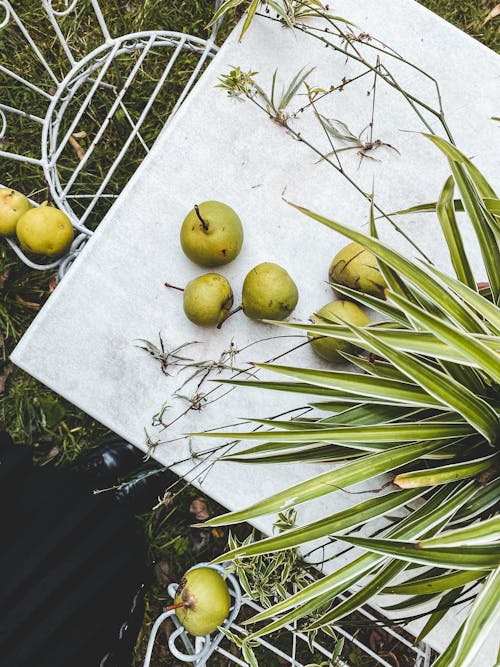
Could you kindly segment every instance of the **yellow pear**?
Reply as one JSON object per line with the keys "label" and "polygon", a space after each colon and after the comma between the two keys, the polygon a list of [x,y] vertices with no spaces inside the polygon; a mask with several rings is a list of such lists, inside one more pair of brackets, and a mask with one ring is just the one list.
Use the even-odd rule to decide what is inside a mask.
{"label": "yellow pear", "polygon": [[230,606],[230,595],[226,582],[219,572],[209,567],[199,567],[190,570],[184,575],[179,584],[174,601],[175,610],[180,622],[189,633],[195,636],[206,636],[213,632],[222,624],[229,614]]}
{"label": "yellow pear", "polygon": [[31,253],[55,257],[61,256],[68,251],[74,237],[74,232],[70,220],[66,214],[45,202],[41,206],[32,208],[25,213],[19,218],[16,228],[16,234],[22,248]]}
{"label": "yellow pear", "polygon": [[253,268],[247,275],[244,281],[242,291],[242,309],[247,316],[252,319],[265,319],[282,320],[291,314],[298,302],[298,293],[297,286],[285,269],[275,263],[265,262]]}
{"label": "yellow pear", "polygon": [[[356,304],[350,301],[342,300],[337,300],[329,303],[322,307],[317,313],[311,317],[311,321],[315,324],[324,324],[323,318],[331,320],[335,323],[341,324],[345,322],[361,327],[369,324],[370,320],[363,310]],[[311,340],[311,347],[321,357],[329,361],[345,361],[339,352],[353,353],[356,348],[350,342],[323,335],[318,333],[308,332]]]}
{"label": "yellow pear", "polygon": [[225,319],[233,304],[233,293],[230,284],[224,276],[216,273],[209,273],[200,276],[189,282],[184,289],[183,300],[184,311],[189,320],[200,326],[216,326]]}
{"label": "yellow pear", "polygon": [[182,248],[187,257],[200,266],[211,267],[224,265],[232,261],[240,252],[243,241],[243,227],[240,219],[234,210],[228,205],[218,201],[205,201],[193,208],[183,221],[180,233],[180,239]]}
{"label": "yellow pear", "polygon": [[385,299],[385,290],[387,285],[378,267],[377,261],[373,253],[356,242],[351,242],[336,254],[329,268],[329,277],[330,281],[380,298]]}
{"label": "yellow pear", "polygon": [[0,236],[14,236],[17,223],[20,217],[27,211],[33,207],[28,199],[21,193],[11,188],[0,188]]}

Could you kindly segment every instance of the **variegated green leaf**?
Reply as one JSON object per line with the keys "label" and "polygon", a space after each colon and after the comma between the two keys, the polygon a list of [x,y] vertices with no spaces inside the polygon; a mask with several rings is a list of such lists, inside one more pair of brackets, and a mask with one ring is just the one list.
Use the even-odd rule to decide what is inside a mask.
{"label": "variegated green leaf", "polygon": [[478,313],[486,319],[488,325],[493,326],[497,334],[500,334],[500,309],[485,298],[459,281],[447,275],[435,267],[430,266],[429,269],[433,274],[441,280]]}
{"label": "variegated green leaf", "polygon": [[467,255],[456,219],[453,201],[454,183],[453,178],[450,176],[447,180],[441,192],[436,208],[437,213],[450,255],[451,261],[457,277],[462,282],[466,284],[474,290],[476,286],[475,281],[469,264]]}
{"label": "variegated green leaf", "polygon": [[462,479],[466,479],[477,476],[482,472],[491,468],[494,464],[497,454],[493,454],[488,456],[463,462],[455,463],[432,469],[413,471],[402,473],[396,476],[393,483],[402,488],[413,488],[425,486],[433,486],[453,482]]}
{"label": "variegated green leaf", "polygon": [[310,541],[324,537],[338,531],[351,529],[364,523],[375,517],[383,516],[393,510],[403,506],[422,495],[422,491],[411,490],[390,493],[381,497],[374,498],[364,501],[346,509],[302,527],[290,529],[279,534],[237,548],[222,555],[213,562],[222,562],[239,557],[245,558],[261,554],[274,552],[297,547]]}
{"label": "variegated green leaf", "polygon": [[348,598],[335,606],[330,610],[312,623],[308,624],[308,630],[314,630],[337,621],[356,610],[383,589],[385,585],[403,571],[406,567],[406,563],[399,561],[391,561],[382,568],[373,579],[364,585],[362,589],[358,591]]}
{"label": "variegated green leaf", "polygon": [[499,417],[490,405],[471,391],[449,376],[429,366],[417,358],[406,353],[397,351],[374,337],[366,328],[350,326],[357,334],[361,341],[365,341],[377,347],[378,354],[385,357],[410,378],[416,382],[431,395],[460,414],[492,444],[496,441],[500,433],[500,424]]}
{"label": "variegated green leaf", "polygon": [[497,196],[495,192],[483,175],[477,168],[470,159],[455,146],[445,139],[436,135],[423,133],[424,136],[435,144],[451,162],[455,162],[464,165],[468,172],[479,194],[483,198],[496,198]]}
{"label": "variegated green leaf", "polygon": [[[441,402],[425,392],[410,381],[406,382],[401,382],[393,380],[386,380],[356,373],[350,373],[265,364],[258,366],[279,374],[285,375],[316,386],[336,390],[338,397],[345,401],[349,401],[349,393],[358,398],[356,402],[361,402],[375,401],[382,404],[393,405],[403,404],[419,407],[432,407],[448,411],[448,406],[444,406]],[[228,381],[228,383],[243,386],[264,387],[266,382],[242,381]],[[325,390],[324,396],[329,395]]]}
{"label": "variegated green leaf", "polygon": [[[455,342],[453,346],[446,340],[441,340],[433,330],[423,331],[372,326],[367,327],[371,334],[388,345],[398,350],[406,351],[473,367],[482,368],[481,361],[467,354],[468,348],[463,349],[458,343],[459,339],[464,345],[471,340],[471,345],[487,355],[496,372],[500,350],[500,339],[495,336],[470,335],[463,331],[452,327],[433,315],[428,315],[424,310],[412,305],[415,313],[421,313],[426,317],[432,318],[433,325],[449,332],[449,338],[453,337]],[[349,328],[340,324],[317,323],[312,324],[267,321],[282,327],[307,331],[348,341],[359,345],[359,340],[356,334]],[[390,298],[396,301],[401,298],[401,303],[405,305],[409,303],[406,299],[390,293]],[[369,343],[365,343],[365,347],[370,351],[374,351]]]}
{"label": "variegated green leaf", "polygon": [[[339,444],[360,442],[365,443],[390,443],[413,442],[417,432],[420,439],[430,441],[457,438],[473,434],[474,431],[468,423],[433,423],[418,422],[411,423],[365,426],[341,426],[324,429],[314,429],[286,431],[218,432],[192,433],[188,435],[233,440],[260,440],[264,438],[270,442],[292,443],[311,442],[334,442]],[[261,424],[267,420],[260,420]]]}
{"label": "variegated green leaf", "polygon": [[420,546],[424,548],[430,547],[453,546],[464,546],[478,544],[488,544],[500,540],[500,516],[497,515],[488,519],[478,522],[472,525],[451,530],[434,537],[424,539],[419,542]]}
{"label": "variegated green leaf", "polygon": [[453,320],[470,332],[481,331],[482,329],[476,318],[469,313],[455,296],[441,286],[427,269],[425,265],[418,266],[414,263],[376,239],[368,236],[349,227],[315,213],[301,206],[288,202],[293,207],[313,219],[359,243],[372,252],[380,260],[389,265],[392,269],[408,279],[432,302],[436,304]]}
{"label": "variegated green leaf", "polygon": [[467,616],[460,634],[458,644],[453,652],[453,657],[449,667],[471,667],[477,664],[476,659],[478,651],[491,631],[496,627],[500,618],[500,568],[497,568],[487,579],[482,589],[476,598]]}
{"label": "variegated green leaf", "polygon": [[373,454],[354,461],[293,486],[268,498],[240,511],[232,512],[210,519],[205,525],[215,526],[232,524],[274,512],[279,512],[312,499],[331,493],[335,487],[347,487],[417,459],[438,449],[442,444],[439,440],[428,444],[417,443],[393,448],[389,456],[385,452]]}
{"label": "variegated green leaf", "polygon": [[386,594],[405,595],[415,595],[437,593],[443,592],[454,588],[461,587],[468,583],[478,580],[489,574],[488,570],[479,571],[475,570],[462,570],[430,577],[418,576],[410,581],[385,588],[382,593]]}
{"label": "variegated green leaf", "polygon": [[473,570],[494,569],[500,565],[500,551],[497,545],[486,545],[463,547],[458,550],[452,547],[432,548],[421,548],[419,542],[406,542],[388,539],[364,538],[336,535],[337,538],[376,553],[414,563],[467,570]]}
{"label": "variegated green leaf", "polygon": [[[443,618],[447,614],[449,610],[456,602],[456,601],[460,596],[464,588],[460,587],[453,590],[451,590],[442,597],[437,606],[437,608],[429,617],[424,626],[416,638],[415,643],[423,641],[423,640],[427,635]],[[471,574],[465,572],[463,574]]]}
{"label": "variegated green leaf", "polygon": [[[331,599],[348,589],[352,583],[377,567],[384,561],[384,557],[369,553],[363,555],[335,572],[311,584],[294,595],[253,617],[249,622],[258,622],[269,618],[295,607],[299,607],[318,596],[325,595]],[[390,529],[389,534],[392,538],[407,539],[411,536],[415,536],[429,530],[450,516],[474,494],[475,490],[471,485],[467,485],[457,492],[450,495],[444,488],[440,490],[424,505],[400,521],[399,525]],[[270,625],[254,633],[252,637],[264,635],[272,631]],[[276,621],[272,628],[282,627]],[[280,619],[285,625],[285,616]]]}

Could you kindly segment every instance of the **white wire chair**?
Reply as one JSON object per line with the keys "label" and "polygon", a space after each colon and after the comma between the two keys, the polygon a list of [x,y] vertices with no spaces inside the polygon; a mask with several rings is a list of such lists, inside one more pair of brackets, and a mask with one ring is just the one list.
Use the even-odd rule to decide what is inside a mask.
{"label": "white wire chair", "polygon": [[[47,263],[39,263],[26,255],[14,239],[6,239],[17,255],[30,268],[46,270],[59,267],[59,276],[63,275],[152,144],[160,130],[173,116],[186,97],[206,63],[218,50],[215,40],[220,23],[214,24],[210,37],[205,39],[169,30],[148,30],[113,36],[97,0],[40,0],[40,11],[45,12],[47,33],[42,35],[23,19],[10,0],[0,0],[0,36],[16,42],[12,51],[26,57],[26,48],[40,73],[36,81],[27,79],[24,72],[10,63],[0,63],[0,91],[4,90],[0,102],[0,158],[40,168],[40,185],[45,181],[53,203],[68,215],[78,233],[66,257]],[[37,155],[32,146],[23,151],[22,141],[8,141],[15,136],[22,139],[23,129],[29,126],[31,135],[36,125],[40,143]],[[166,90],[183,78],[183,84],[178,91],[175,104],[166,112],[158,110]],[[142,109],[130,103],[133,93],[136,101],[141,88]],[[88,144],[83,149],[77,141],[85,134]],[[95,46],[82,54],[88,43]],[[216,0],[214,10],[220,6],[222,0]],[[2,150],[5,143],[13,150]],[[15,182],[3,186],[16,188]]]}

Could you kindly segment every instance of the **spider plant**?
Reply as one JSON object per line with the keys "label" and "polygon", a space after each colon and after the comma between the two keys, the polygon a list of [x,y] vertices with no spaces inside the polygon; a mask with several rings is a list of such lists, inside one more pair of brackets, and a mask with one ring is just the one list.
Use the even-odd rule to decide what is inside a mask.
{"label": "spider plant", "polygon": [[[500,518],[498,514],[500,483],[498,472],[500,440],[500,200],[476,166],[452,144],[437,136],[426,135],[447,158],[451,172],[437,201],[411,210],[434,210],[456,275],[448,275],[430,263],[412,261],[379,240],[372,200],[369,236],[295,204],[291,204],[305,215],[369,249],[375,256],[388,286],[385,301],[335,284],[336,290],[383,315],[383,321],[364,328],[325,321],[317,325],[284,323],[280,326],[310,331],[354,343],[371,354],[345,355],[354,368],[351,372],[262,364],[278,376],[277,381],[240,380],[231,382],[264,391],[302,392],[311,396],[315,418],[289,420],[254,420],[271,428],[265,432],[207,433],[203,436],[262,442],[224,459],[241,463],[330,462],[332,468],[242,510],[211,519],[207,524],[216,527],[255,519],[369,480],[383,473],[390,475],[392,490],[314,522],[229,551],[217,560],[243,559],[298,547],[321,537],[359,547],[361,555],[251,619],[252,623],[267,621],[249,635],[250,640],[302,618],[310,631],[338,622],[380,593],[404,596],[392,609],[405,610],[423,603],[431,603],[420,615],[428,617],[419,641],[456,605],[465,602],[471,606],[459,631],[434,665],[440,667],[474,665],[474,656],[500,616]],[[489,286],[478,289],[467,255],[455,211],[464,211],[474,230]],[[373,523],[384,517],[389,527],[375,535]],[[364,586],[348,597],[342,596],[362,579]],[[329,610],[309,621],[306,617],[326,605]],[[351,535],[361,525],[371,537]],[[397,508],[409,509],[401,519],[393,516]],[[402,623],[414,617],[414,610],[403,612]]]}

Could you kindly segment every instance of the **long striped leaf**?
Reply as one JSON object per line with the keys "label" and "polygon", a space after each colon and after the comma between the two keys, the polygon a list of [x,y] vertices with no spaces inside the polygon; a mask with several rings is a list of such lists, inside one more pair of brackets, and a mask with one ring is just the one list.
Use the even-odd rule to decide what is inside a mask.
{"label": "long striped leaf", "polygon": [[[465,365],[481,368],[481,361],[470,356],[456,344],[452,346],[433,331],[420,331],[404,329],[396,329],[371,326],[366,328],[378,339],[399,350],[410,352]],[[415,313],[423,313],[429,317],[435,325],[442,324],[442,328],[447,327],[456,342],[460,339],[465,343],[470,341],[487,355],[496,368],[500,347],[500,340],[494,336],[470,335],[447,324],[435,316],[428,314],[423,310],[413,306]],[[280,322],[268,321],[280,326],[297,330],[303,330],[348,341],[359,345],[359,339],[349,328],[340,324],[316,323],[317,324]],[[396,301],[401,298],[401,303],[405,305],[410,302],[390,292],[390,298]],[[373,351],[370,343],[364,343],[367,350]]]}
{"label": "long striped leaf", "polygon": [[[466,423],[428,423],[417,422],[411,423],[352,427],[346,426],[333,427],[326,429],[310,429],[299,431],[285,431],[219,432],[220,431],[191,433],[190,436],[247,440],[260,440],[264,438],[270,442],[293,443],[332,441],[339,444],[361,442],[384,443],[413,442],[416,437],[430,441],[461,437],[469,435],[474,432],[470,425]],[[273,420],[269,420],[269,424],[273,424]]]}
{"label": "long striped leaf", "polygon": [[383,589],[385,585],[403,571],[407,564],[400,561],[393,561],[385,565],[379,573],[369,582],[364,585],[363,588],[355,593],[346,600],[335,606],[325,614],[313,622],[308,625],[307,630],[314,630],[329,624],[334,623],[359,608]]}
{"label": "long striped leaf", "polygon": [[438,283],[424,265],[418,266],[414,263],[376,239],[337,222],[315,213],[301,206],[288,202],[293,207],[313,219],[359,243],[366,248],[374,253],[376,257],[384,262],[409,280],[434,303],[439,305],[446,314],[467,330],[473,332],[482,330],[476,319],[469,313],[458,300]]}
{"label": "long striped leaf", "polygon": [[350,529],[363,524],[375,517],[384,516],[391,511],[403,506],[422,495],[424,491],[407,491],[393,492],[380,497],[370,499],[357,504],[349,508],[299,528],[293,528],[282,532],[277,535],[266,538],[250,544],[241,546],[218,557],[214,562],[223,562],[227,560],[232,560],[237,557],[247,557],[294,548],[313,540],[322,538],[335,532]]}
{"label": "long striped leaf", "polygon": [[481,487],[477,492],[472,500],[464,506],[458,516],[462,520],[469,520],[480,514],[481,514],[490,510],[500,509],[500,477],[491,481],[485,486]]}
{"label": "long striped leaf", "polygon": [[337,487],[347,487],[380,474],[417,459],[437,450],[443,444],[438,441],[424,445],[420,443],[393,448],[389,455],[385,452],[373,454],[354,461],[293,486],[247,508],[239,511],[231,512],[211,519],[205,524],[212,526],[229,525],[274,512],[279,512],[312,499],[317,498],[332,492]]}
{"label": "long striped leaf", "polygon": [[239,463],[252,464],[291,463],[299,461],[302,463],[313,462],[321,462],[325,463],[342,462],[349,459],[353,459],[365,455],[366,451],[358,451],[351,447],[348,448],[335,445],[322,445],[315,447],[309,447],[299,450],[298,454],[296,450],[285,450],[284,452],[270,453],[260,456],[255,456],[250,459],[244,455],[246,451],[242,452],[241,456],[235,455],[224,457],[224,460]]}
{"label": "long striped leaf", "polygon": [[463,570],[431,577],[425,577],[419,576],[410,581],[392,586],[388,587],[381,592],[384,594],[407,595],[413,595],[437,593],[443,592],[451,589],[463,586],[476,580],[480,579],[489,574],[488,570],[479,571]]}
{"label": "long striped leaf", "polygon": [[496,193],[483,175],[469,158],[454,145],[445,139],[436,135],[423,133],[424,136],[435,144],[451,162],[455,162],[464,165],[476,187],[481,198],[497,198]]}
{"label": "long striped leaf", "polygon": [[500,251],[499,246],[500,234],[496,220],[486,210],[476,190],[461,165],[450,161],[450,164],[454,178],[460,190],[461,196],[475,232],[492,292],[496,303],[500,294]]}
{"label": "long striped leaf", "polygon": [[402,311],[390,304],[386,301],[377,297],[354,290],[340,284],[332,282],[330,284],[334,290],[344,296],[389,318],[389,320],[399,322],[404,326],[408,326],[409,323],[407,318]]}
{"label": "long striped leaf", "polygon": [[492,455],[469,461],[454,463],[444,466],[435,468],[402,473],[396,476],[393,483],[402,488],[414,488],[424,486],[434,486],[440,484],[448,483],[477,476],[482,472],[491,468],[494,464],[497,453]]}
{"label": "long striped leaf", "polygon": [[[390,216],[403,215],[418,213],[428,213],[435,212],[437,207],[437,202],[430,202],[417,205],[411,207],[389,213]],[[484,205],[487,210],[494,215],[500,216],[500,200],[495,197],[484,197],[483,200]],[[453,205],[455,212],[464,212],[464,207],[461,199],[453,199]]]}
{"label": "long striped leaf", "polygon": [[[357,397],[357,402],[367,402],[373,399],[382,404],[395,405],[401,404],[419,407],[433,407],[444,410],[448,410],[448,406],[444,406],[441,402],[421,389],[410,381],[406,382],[376,378],[358,373],[347,373],[269,364],[263,364],[258,366],[279,374],[285,375],[301,381],[345,393],[338,396],[343,396],[343,400],[349,400],[349,393]],[[265,383],[250,381],[227,381],[231,384],[256,387],[265,386]]]}
{"label": "long striped leaf", "polygon": [[443,618],[447,614],[449,610],[455,603],[462,593],[463,589],[464,588],[460,587],[450,591],[443,596],[437,606],[437,609],[430,615],[422,629],[415,640],[415,643],[421,642],[428,634]]}
{"label": "long striped leaf", "polygon": [[478,544],[488,544],[500,540],[500,516],[497,516],[489,518],[472,525],[448,531],[435,537],[423,539],[419,543],[421,547],[425,548],[430,547],[453,546],[464,546]]}
{"label": "long striped leaf", "polygon": [[477,653],[491,631],[496,627],[500,617],[500,568],[497,568],[487,579],[481,591],[475,600],[467,616],[451,663],[451,667],[467,667],[477,664],[475,661]]}
{"label": "long striped leaf", "polygon": [[441,402],[459,413],[491,443],[496,441],[500,432],[500,424],[499,417],[489,404],[452,378],[430,367],[422,361],[406,353],[397,351],[378,340],[366,329],[361,327],[351,327],[358,335],[361,341],[366,341],[377,346],[379,354],[389,360],[410,378],[416,382],[431,395]]}
{"label": "long striped leaf", "polygon": [[453,201],[454,183],[453,178],[450,176],[447,180],[441,192],[436,208],[437,213],[450,255],[451,261],[457,277],[462,282],[475,289],[476,285],[472,271],[469,264],[468,259],[458,225],[456,219]]}
{"label": "long striped leaf", "polygon": [[[297,593],[251,618],[251,622],[261,621],[298,606],[306,603],[317,596],[330,593],[332,599],[337,595],[348,589],[352,583],[378,566],[384,561],[384,557],[371,553],[367,553],[333,573],[311,584]],[[402,539],[407,539],[430,529],[438,523],[449,517],[474,494],[475,490],[472,486],[468,485],[451,495],[445,489],[441,489],[424,505],[400,521],[397,527],[391,528],[388,534],[392,537]],[[269,625],[264,628],[251,636],[259,636],[271,631]]]}
{"label": "long striped leaf", "polygon": [[335,535],[338,539],[373,552],[410,562],[433,566],[470,570],[494,569],[500,565],[500,551],[497,545],[486,545],[467,547],[462,547],[458,550],[452,547],[432,548],[420,548],[420,544],[416,543],[374,538],[363,538]]}
{"label": "long striped leaf", "polygon": [[496,305],[492,303],[482,296],[476,291],[471,289],[462,283],[449,276],[435,267],[429,265],[428,269],[437,277],[441,280],[458,295],[470,306],[477,311],[480,315],[484,317],[489,325],[493,326],[497,334],[500,334],[500,308]]}

